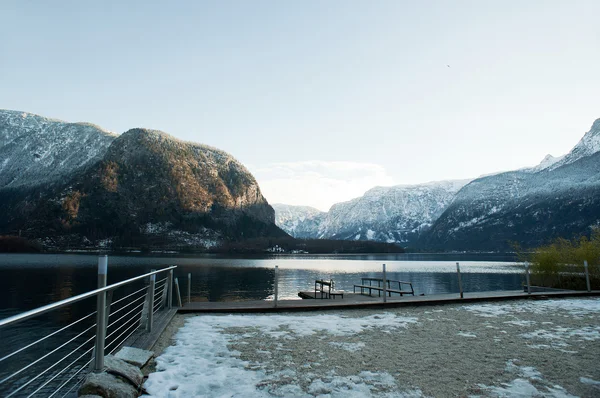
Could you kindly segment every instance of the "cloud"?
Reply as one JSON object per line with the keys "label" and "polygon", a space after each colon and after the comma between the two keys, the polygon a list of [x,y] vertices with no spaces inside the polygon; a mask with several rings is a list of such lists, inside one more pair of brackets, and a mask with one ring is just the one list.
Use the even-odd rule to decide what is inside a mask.
{"label": "cloud", "polygon": [[283,203],[293,205],[303,205],[315,207],[326,212],[332,204],[361,196],[367,190],[375,186],[387,186],[394,185],[394,180],[381,165],[370,163],[348,162],[339,161],[335,162],[314,160],[310,161],[273,163],[261,167],[249,168],[259,183],[262,193],[270,203]]}

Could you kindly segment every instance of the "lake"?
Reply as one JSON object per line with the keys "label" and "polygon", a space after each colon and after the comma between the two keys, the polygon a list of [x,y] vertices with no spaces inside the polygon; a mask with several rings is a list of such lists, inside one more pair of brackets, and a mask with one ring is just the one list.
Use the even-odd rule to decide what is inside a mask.
{"label": "lake", "polygon": [[[187,295],[187,273],[192,274],[192,301],[262,300],[272,298],[275,266],[279,266],[279,299],[298,299],[297,293],[301,290],[309,290],[316,279],[334,279],[337,289],[352,290],[354,284],[359,284],[361,276],[380,276],[383,262],[386,264],[389,279],[412,281],[416,294],[427,294],[458,292],[455,262],[460,261],[464,291],[512,290],[521,288],[523,270],[513,256],[489,254],[385,254],[381,255],[324,255],[270,256],[237,258],[212,255],[159,257],[127,256],[109,256],[108,283],[113,283],[171,265],[178,265],[174,275],[179,278],[183,296]],[[97,255],[69,254],[2,254],[0,258],[0,317],[34,308],[91,290],[96,287]]]}
{"label": "lake", "polygon": [[[523,267],[512,256],[485,254],[392,254],[388,255],[303,255],[289,256],[277,255],[239,258],[213,255],[189,256],[109,256],[108,283],[114,283],[172,265],[178,266],[173,275],[179,279],[184,301],[187,295],[187,274],[192,276],[192,301],[272,300],[274,288],[275,266],[279,267],[279,299],[299,299],[297,295],[300,290],[312,290],[315,279],[334,279],[337,288],[351,292],[362,276],[381,277],[382,264],[386,263],[388,278],[413,282],[415,293],[427,295],[459,291],[455,263],[460,260],[463,286],[465,292],[522,289]],[[26,366],[26,370],[0,386],[0,395],[20,386],[30,392],[35,391],[35,384],[25,384],[47,367],[51,368],[64,359],[65,351],[81,355],[75,365],[42,390],[49,393],[61,382],[77,375],[76,371],[88,361],[93,347],[95,296],[80,302],[0,330],[0,358],[77,320],[87,316],[84,322],[78,323],[55,336],[11,358],[0,366],[0,380]],[[0,319],[95,289],[97,282],[97,256],[81,254],[0,254]],[[143,295],[144,280],[116,289],[113,301],[140,290]],[[110,338],[126,321],[117,321],[108,327],[107,352],[111,349],[109,342],[116,344],[120,334]],[[52,349],[68,339],[74,339],[55,354]],[[35,363],[42,354],[48,355],[43,361]],[[157,277],[157,282],[165,278],[163,274]]]}

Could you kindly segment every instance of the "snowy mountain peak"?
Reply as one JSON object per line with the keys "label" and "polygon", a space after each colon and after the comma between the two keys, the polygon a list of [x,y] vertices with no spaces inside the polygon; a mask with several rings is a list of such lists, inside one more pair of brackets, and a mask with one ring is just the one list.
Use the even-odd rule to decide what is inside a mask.
{"label": "snowy mountain peak", "polygon": [[334,204],[326,214],[315,209],[297,206],[273,205],[276,215],[276,224],[294,237],[363,240],[375,240],[391,243],[396,242],[407,243],[415,240],[423,229],[427,228],[445,209],[452,201],[457,192],[472,180],[454,180],[450,181],[438,181],[415,185],[400,185],[389,187],[375,187],[367,191],[363,196],[344,202]]}
{"label": "snowy mountain peak", "polygon": [[81,170],[98,161],[106,152],[108,148],[117,136],[92,124],[86,123],[70,123],[20,111],[0,110],[0,179],[0,189],[5,188],[30,187],[60,181],[67,175],[71,175],[77,171]]}
{"label": "snowy mountain peak", "polygon": [[580,159],[594,154],[595,153],[600,152],[600,119],[596,119],[591,128],[572,150],[560,160],[550,165],[546,170],[553,170],[557,168],[574,162]]}

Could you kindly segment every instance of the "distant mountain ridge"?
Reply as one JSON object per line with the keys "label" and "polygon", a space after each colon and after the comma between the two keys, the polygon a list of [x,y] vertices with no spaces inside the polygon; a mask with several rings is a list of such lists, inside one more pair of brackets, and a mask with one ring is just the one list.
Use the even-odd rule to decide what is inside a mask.
{"label": "distant mountain ridge", "polygon": [[470,180],[433,182],[417,185],[401,185],[390,187],[375,187],[368,191],[361,197],[333,205],[328,212],[316,212],[311,208],[280,205],[275,205],[276,217],[276,224],[284,230],[294,236],[310,238],[354,240],[371,240],[392,243],[414,243],[424,229],[431,225],[450,203],[455,194]]}
{"label": "distant mountain ridge", "polygon": [[600,119],[598,119],[580,141],[567,155],[536,170],[517,170],[475,180],[458,192],[453,202],[419,241],[419,246],[448,250],[510,250],[512,241],[527,247],[537,246],[558,237],[570,238],[590,234],[592,228],[600,225]]}
{"label": "distant mountain ridge", "polygon": [[0,233],[13,233],[19,230],[25,237],[41,240],[47,247],[115,247],[149,245],[155,246],[168,245],[202,248],[214,246],[223,241],[266,236],[287,236],[274,223],[274,211],[262,195],[257,182],[247,169],[227,153],[204,145],[180,141],[160,131],[145,129],[132,129],[120,135],[115,135],[95,126],[83,123],[68,123],[16,111],[0,111],[0,153],[4,159],[0,165],[0,205],[6,210],[0,216]]}
{"label": "distant mountain ridge", "polygon": [[[401,186],[386,188],[373,188],[359,198],[333,205],[329,212],[315,215],[304,215],[304,220],[298,223],[306,237],[371,240],[391,242],[423,249],[448,250],[511,250],[511,242],[518,242],[526,247],[542,244],[554,238],[586,235],[596,226],[600,226],[600,118],[569,153],[560,157],[547,156],[535,167],[484,176],[471,181],[443,182],[431,185]],[[289,232],[288,225],[294,225],[294,220],[287,217],[285,224],[279,218],[278,207],[276,211],[276,223]]]}

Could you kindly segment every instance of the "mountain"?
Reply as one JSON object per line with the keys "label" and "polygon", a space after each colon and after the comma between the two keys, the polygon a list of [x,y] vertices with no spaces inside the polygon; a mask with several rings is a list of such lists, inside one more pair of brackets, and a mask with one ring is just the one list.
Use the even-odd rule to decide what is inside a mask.
{"label": "mountain", "polygon": [[53,183],[75,173],[100,160],[117,135],[108,132],[95,125],[83,123],[68,123],[23,112],[0,110],[0,189],[23,187]]}
{"label": "mountain", "polygon": [[592,228],[600,225],[600,118],[569,153],[561,157],[546,156],[538,166],[484,176],[471,181],[451,181],[409,186],[377,187],[366,192],[362,197],[333,205],[326,214],[309,208],[280,205],[276,207],[276,223],[288,233],[307,238],[323,238],[349,240],[369,240],[398,243],[426,250],[511,250],[511,242],[518,242],[525,247],[537,246],[558,237],[570,238],[589,234]]}
{"label": "mountain", "polygon": [[585,157],[590,156],[600,151],[600,119],[597,119],[593,124],[591,128],[570,152],[558,161],[552,164],[548,168],[548,170],[553,170],[576,161]]}
{"label": "mountain", "polygon": [[435,182],[418,185],[402,185],[391,187],[376,187],[366,192],[363,196],[346,202],[334,204],[326,214],[310,208],[281,205],[275,206],[277,225],[290,234],[297,237],[351,240],[368,240],[395,243],[410,244],[416,241],[424,229],[430,226],[452,201],[455,193],[470,180]]}
{"label": "mountain", "polygon": [[296,206],[281,204],[273,204],[272,206],[275,212],[275,224],[290,235],[296,238],[305,239],[315,238],[318,234],[320,227],[326,216],[326,213],[314,208],[307,206]]}
{"label": "mountain", "polygon": [[543,167],[504,173],[474,180],[459,191],[453,202],[435,222],[418,243],[421,247],[449,250],[509,250],[512,242],[518,242],[525,247],[537,246],[558,237],[570,238],[589,234],[592,228],[600,225],[600,119],[598,119],[575,147],[564,157]]}
{"label": "mountain", "polygon": [[90,124],[67,123],[13,111],[0,111],[0,153],[3,159],[0,171],[0,206],[6,210],[0,216],[0,234],[20,232],[24,237],[40,240],[47,246],[60,248],[90,246],[179,246],[204,248],[216,245],[223,241],[249,238],[288,236],[274,225],[274,211],[262,195],[255,179],[246,168],[226,152],[203,145],[180,141],[163,132],[145,129],[133,129],[117,136]]}

